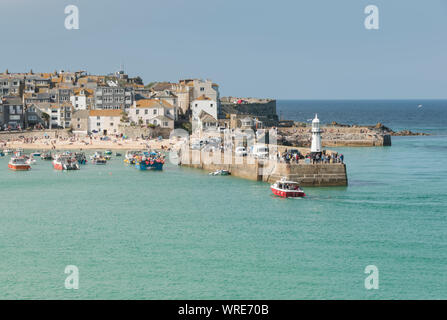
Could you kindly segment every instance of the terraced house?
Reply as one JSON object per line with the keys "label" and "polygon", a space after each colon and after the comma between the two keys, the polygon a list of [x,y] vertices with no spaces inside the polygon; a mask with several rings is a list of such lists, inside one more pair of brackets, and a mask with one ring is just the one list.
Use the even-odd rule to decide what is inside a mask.
{"label": "terraced house", "polygon": [[176,109],[173,105],[168,102],[163,100],[153,99],[143,99],[135,102],[133,106],[129,110],[128,114],[131,121],[137,124],[141,124],[159,126],[163,128],[167,128],[174,129],[174,122],[176,119]]}

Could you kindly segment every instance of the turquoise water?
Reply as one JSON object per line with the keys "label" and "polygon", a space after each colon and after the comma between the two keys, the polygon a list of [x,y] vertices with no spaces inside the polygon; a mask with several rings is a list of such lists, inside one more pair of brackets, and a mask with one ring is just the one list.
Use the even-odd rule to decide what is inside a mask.
{"label": "turquoise water", "polygon": [[[447,136],[427,137],[395,137],[391,148],[340,148],[348,162],[349,186],[336,188],[305,188],[308,198],[296,200],[273,198],[267,184],[230,177],[212,177],[199,170],[168,165],[163,172],[141,172],[125,166],[120,159],[111,161],[105,166],[88,165],[75,172],[54,172],[49,162],[39,161],[30,172],[11,172],[7,170],[7,158],[0,159],[0,299],[68,299],[73,298],[96,299],[329,299],[335,298],[376,299],[409,299],[447,298],[446,264],[447,260]],[[369,291],[364,288],[364,268],[371,263],[379,268],[380,289]],[[64,289],[66,265],[77,265],[80,273],[80,290]]]}

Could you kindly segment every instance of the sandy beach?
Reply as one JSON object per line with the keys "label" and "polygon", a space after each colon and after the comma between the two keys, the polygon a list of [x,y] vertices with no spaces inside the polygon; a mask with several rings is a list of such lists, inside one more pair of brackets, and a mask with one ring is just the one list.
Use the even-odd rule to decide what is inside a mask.
{"label": "sandy beach", "polygon": [[37,150],[68,150],[72,149],[93,150],[108,150],[131,150],[154,149],[169,149],[175,144],[167,139],[162,140],[154,139],[145,140],[140,138],[134,139],[110,138],[110,140],[102,140],[98,137],[90,139],[88,138],[70,138],[48,139],[44,138],[32,139],[17,139],[10,141],[0,141],[0,148],[5,149],[15,149],[19,148]]}

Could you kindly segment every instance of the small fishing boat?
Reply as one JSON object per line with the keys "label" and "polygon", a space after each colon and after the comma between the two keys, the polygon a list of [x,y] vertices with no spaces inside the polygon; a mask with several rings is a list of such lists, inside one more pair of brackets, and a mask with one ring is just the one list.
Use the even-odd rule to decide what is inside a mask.
{"label": "small fishing boat", "polygon": [[2,151],[0,151],[0,157],[4,157],[5,155],[6,154]]}
{"label": "small fishing boat", "polygon": [[37,160],[32,157],[25,157],[26,160],[24,161],[29,165],[31,165],[36,164]]}
{"label": "small fishing boat", "polygon": [[53,165],[54,169],[59,170],[78,170],[80,169],[77,161],[76,158],[66,155],[62,154],[57,156],[53,162]]}
{"label": "small fishing boat", "polygon": [[274,195],[281,197],[288,198],[304,197],[306,196],[304,192],[300,187],[298,183],[293,181],[288,181],[284,178],[282,178],[282,179],[278,181],[271,185],[271,189]]}
{"label": "small fishing boat", "polygon": [[112,151],[110,150],[106,150],[104,153],[104,155],[112,155]]}
{"label": "small fishing boat", "polygon": [[135,164],[136,158],[136,156],[141,152],[137,151],[127,151],[125,157],[124,162],[128,164]]}
{"label": "small fishing boat", "polygon": [[8,168],[11,170],[16,171],[27,171],[31,169],[30,165],[26,163],[26,159],[23,157],[12,157],[8,164]]}
{"label": "small fishing boat", "polygon": [[53,160],[53,157],[51,153],[49,152],[47,153],[41,154],[41,156],[40,156],[42,160]]}
{"label": "small fishing boat", "polygon": [[232,174],[227,170],[223,170],[223,169],[221,170],[217,170],[214,172],[210,172],[209,175],[214,176],[227,176]]}
{"label": "small fishing boat", "polygon": [[104,157],[107,161],[111,160],[111,155],[104,155]]}
{"label": "small fishing boat", "polygon": [[38,152],[31,153],[31,156],[36,157],[40,157],[41,155],[41,153],[39,152]]}
{"label": "small fishing boat", "polygon": [[11,149],[7,149],[3,150],[3,152],[5,155],[9,155],[13,153],[13,150]]}
{"label": "small fishing boat", "polygon": [[120,157],[123,155],[120,153],[116,153],[115,155],[116,157]]}
{"label": "small fishing boat", "polygon": [[75,153],[74,156],[78,163],[78,164],[83,165],[85,165],[87,163],[87,159],[85,153]]}
{"label": "small fishing boat", "polygon": [[137,157],[136,161],[135,162],[135,168],[139,170],[154,170],[159,171],[163,170],[164,160],[165,159],[157,158],[148,158],[144,156],[140,157]]}
{"label": "small fishing boat", "polygon": [[92,164],[97,165],[104,165],[108,162],[107,161],[104,157],[101,152],[97,151],[94,155],[90,157],[91,161]]}

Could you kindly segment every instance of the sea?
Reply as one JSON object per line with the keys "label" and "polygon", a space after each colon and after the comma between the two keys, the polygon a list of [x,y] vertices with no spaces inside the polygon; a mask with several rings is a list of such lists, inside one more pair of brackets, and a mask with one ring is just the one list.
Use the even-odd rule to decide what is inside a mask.
{"label": "sea", "polygon": [[[122,157],[115,157],[104,166],[85,165],[79,171],[59,172],[53,170],[50,162],[39,159],[30,172],[12,172],[7,169],[8,156],[0,159],[0,299],[447,299],[447,101],[293,101],[278,100],[277,108],[285,120],[308,121],[316,112],[323,123],[375,124],[379,122],[395,130],[405,129],[432,134],[428,136],[392,137],[392,147],[354,148],[335,148],[345,156],[349,182],[347,187],[304,188],[308,197],[301,199],[284,199],[273,197],[268,184],[227,176],[210,176],[204,171],[167,164],[162,172],[141,172],[124,164]],[[73,274],[67,266],[75,266],[79,279],[78,290],[69,285]],[[375,287],[370,287],[371,267],[373,271]]]}

